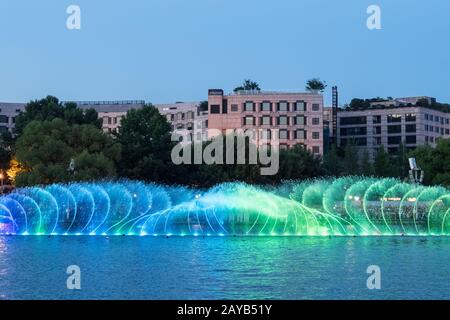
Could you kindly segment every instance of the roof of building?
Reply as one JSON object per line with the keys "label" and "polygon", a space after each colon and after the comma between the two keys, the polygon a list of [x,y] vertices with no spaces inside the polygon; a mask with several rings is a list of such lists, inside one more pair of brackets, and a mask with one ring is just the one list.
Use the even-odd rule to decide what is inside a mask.
{"label": "roof of building", "polygon": [[132,109],[137,109],[142,108],[145,104],[145,100],[125,100],[123,101],[74,101],[78,107],[84,109],[88,109],[92,108],[99,112],[126,112]]}

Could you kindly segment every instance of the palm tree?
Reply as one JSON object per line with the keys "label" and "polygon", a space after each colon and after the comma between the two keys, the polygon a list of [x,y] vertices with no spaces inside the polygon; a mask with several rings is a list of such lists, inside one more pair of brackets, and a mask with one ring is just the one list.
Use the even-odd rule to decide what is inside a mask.
{"label": "palm tree", "polygon": [[306,90],[313,92],[323,92],[327,86],[325,82],[323,82],[318,78],[314,78],[307,81]]}
{"label": "palm tree", "polygon": [[242,85],[235,88],[234,91],[234,92],[243,91],[261,91],[261,90],[258,83],[250,80],[249,79],[245,79]]}

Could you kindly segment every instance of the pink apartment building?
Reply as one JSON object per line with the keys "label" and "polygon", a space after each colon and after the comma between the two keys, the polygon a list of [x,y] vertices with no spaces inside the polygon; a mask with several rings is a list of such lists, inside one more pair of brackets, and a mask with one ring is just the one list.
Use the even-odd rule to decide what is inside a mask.
{"label": "pink apartment building", "polygon": [[208,94],[208,134],[210,139],[215,133],[210,129],[217,129],[223,132],[228,129],[257,129],[257,144],[260,146],[264,144],[270,144],[278,130],[280,149],[287,148],[297,145],[302,145],[316,155],[323,155],[323,95],[314,93],[285,92],[242,91],[225,96],[222,89],[209,89]]}

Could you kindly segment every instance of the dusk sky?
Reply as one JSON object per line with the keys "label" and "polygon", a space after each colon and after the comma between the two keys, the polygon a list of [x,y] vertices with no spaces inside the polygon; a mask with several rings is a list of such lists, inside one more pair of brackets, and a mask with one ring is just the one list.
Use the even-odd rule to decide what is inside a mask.
{"label": "dusk sky", "polygon": [[[450,102],[450,2],[442,0],[244,0],[133,0],[124,1],[88,0],[52,1],[0,0],[0,102],[24,102],[51,94],[65,100],[112,100],[141,99],[155,103],[207,100],[207,88],[222,88],[228,93],[246,77],[259,82],[263,90],[304,90],[306,79],[317,77],[327,81],[326,104],[330,104],[331,85],[339,86],[341,104],[348,103],[352,97],[368,98],[373,97],[424,95],[435,96],[440,102]],[[66,25],[66,9],[71,3],[81,7],[81,30],[67,30]],[[381,6],[382,30],[370,30],[366,27],[367,7],[372,4]]]}

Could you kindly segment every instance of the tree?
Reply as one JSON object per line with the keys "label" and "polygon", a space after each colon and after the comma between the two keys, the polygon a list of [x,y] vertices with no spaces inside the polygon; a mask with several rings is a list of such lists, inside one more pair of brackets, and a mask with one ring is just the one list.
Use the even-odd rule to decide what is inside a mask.
{"label": "tree", "polygon": [[242,85],[235,88],[234,91],[234,92],[243,91],[259,91],[261,90],[258,83],[250,80],[249,79],[245,79]]}
{"label": "tree", "polygon": [[97,113],[93,108],[85,110],[79,108],[74,102],[61,103],[56,97],[48,96],[46,98],[29,102],[25,107],[25,111],[20,113],[16,118],[15,123],[15,133],[19,135],[23,132],[24,129],[30,122],[35,120],[40,121],[51,121],[56,118],[66,120],[69,125],[76,124],[89,124],[101,129],[101,121],[98,117]]}
{"label": "tree", "polygon": [[316,92],[323,92],[327,86],[325,82],[322,81],[318,78],[314,78],[307,81],[306,88],[307,91]]}
{"label": "tree", "polygon": [[425,172],[424,177],[424,184],[433,184],[450,186],[450,139],[439,139],[439,140],[435,149],[428,145],[420,146],[407,155],[410,157],[416,158],[417,165]]}
{"label": "tree", "polygon": [[24,171],[27,171],[19,162],[16,157],[14,157],[10,160],[9,167],[6,172],[7,176],[9,180],[12,184],[15,184],[17,175]]}
{"label": "tree", "polygon": [[345,146],[344,151],[344,157],[342,163],[342,169],[343,175],[355,175],[355,174],[359,173],[359,168],[357,158],[358,160],[358,156],[355,143],[353,140],[349,140]]}
{"label": "tree", "polygon": [[297,180],[310,178],[319,176],[324,173],[321,163],[322,163],[322,159],[313,155],[310,151],[299,145],[285,150],[280,150],[280,158],[279,160],[280,166],[278,174],[268,178],[274,183],[279,183],[285,180]]}
{"label": "tree", "polygon": [[164,116],[153,106],[149,104],[138,110],[133,109],[127,112],[126,116],[122,120],[117,137],[122,146],[122,159],[119,166],[119,171],[122,176],[134,179],[141,179],[149,181],[168,183],[174,180],[176,174],[171,159],[171,150],[174,144],[171,140],[171,127]]}
{"label": "tree", "polygon": [[[22,186],[73,181],[86,181],[116,176],[116,163],[120,158],[120,145],[101,130],[91,125],[70,125],[64,120],[56,118],[51,121],[31,121],[24,129],[16,144],[16,157],[20,167],[27,168],[16,175],[16,186]],[[69,165],[72,161],[74,165],[73,171],[69,169]]]}
{"label": "tree", "polygon": [[360,174],[364,175],[365,176],[372,176],[374,172],[372,162],[371,164],[369,154],[367,149],[364,149],[361,154],[360,159],[359,167],[360,169]]}
{"label": "tree", "polygon": [[375,157],[373,166],[375,175],[379,177],[390,177],[395,176],[395,167],[394,169],[389,155],[385,150],[383,144],[377,151]]}
{"label": "tree", "polygon": [[324,155],[324,159],[323,166],[328,175],[335,176],[339,176],[342,172],[342,163],[341,159],[338,154],[336,146],[333,144],[328,152]]}
{"label": "tree", "polygon": [[14,140],[10,132],[8,130],[7,132],[1,133],[0,136],[0,170],[2,170],[8,167],[10,162],[14,146]]}

